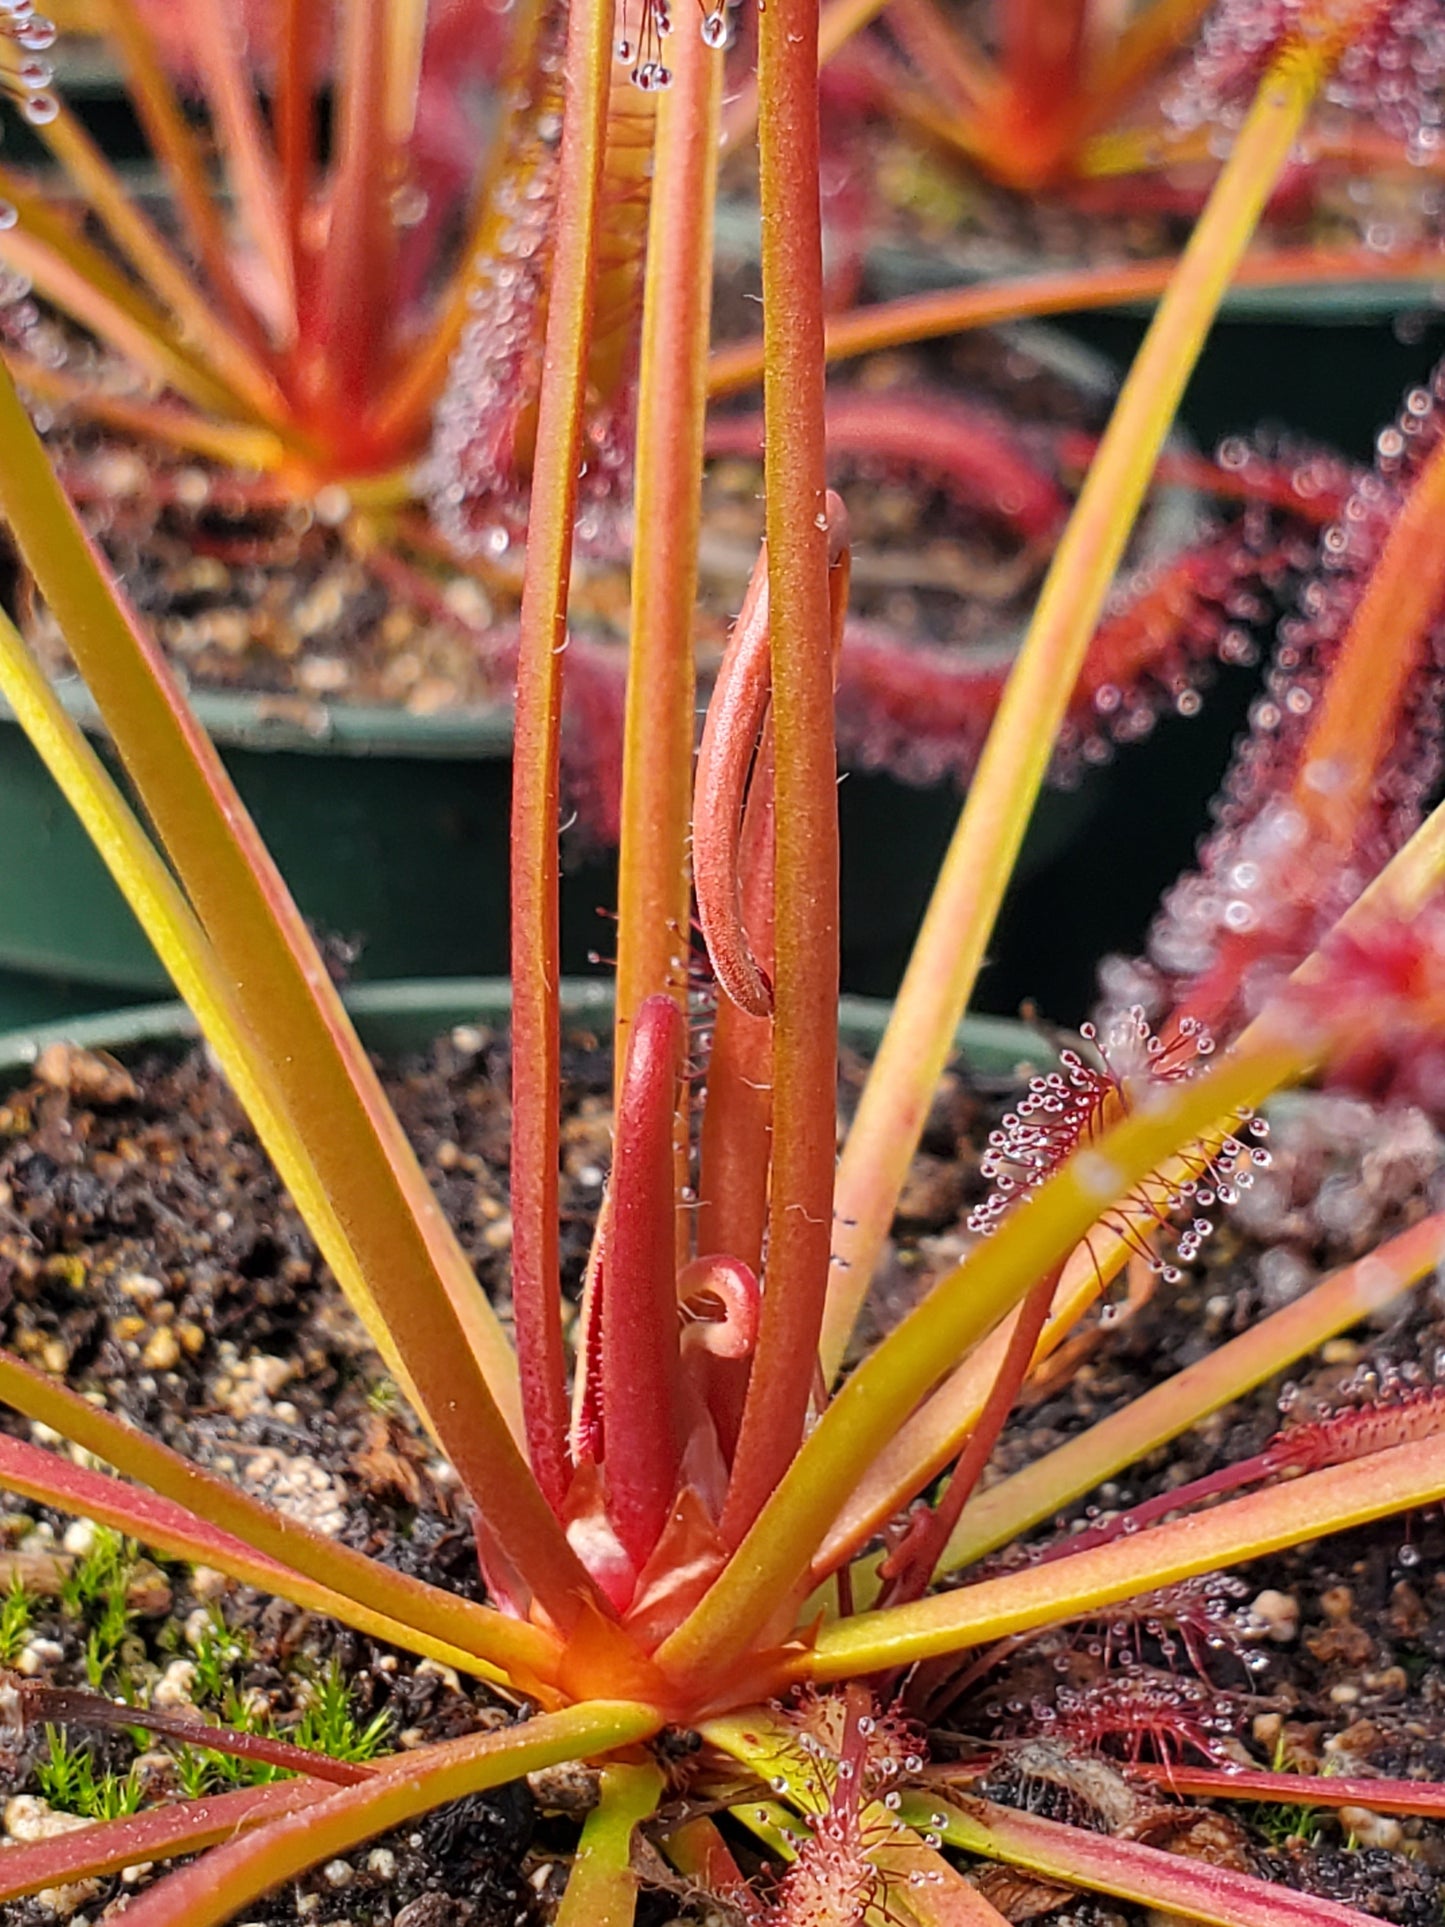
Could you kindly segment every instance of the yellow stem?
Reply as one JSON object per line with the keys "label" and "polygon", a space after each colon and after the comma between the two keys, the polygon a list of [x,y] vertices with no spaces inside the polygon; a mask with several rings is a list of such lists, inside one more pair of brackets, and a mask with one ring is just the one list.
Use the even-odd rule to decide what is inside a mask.
{"label": "yellow stem", "polygon": [[234,7],[225,0],[187,0],[193,17],[188,37],[212,113],[220,150],[224,154],[235,206],[271,282],[267,304],[279,343],[290,344],[296,332],[296,286],[274,153],[270,147],[247,69],[247,50]]}
{"label": "yellow stem", "polygon": [[315,1865],[444,1804],[547,1767],[605,1754],[650,1738],[664,1722],[656,1708],[628,1701],[598,1699],[512,1726],[398,1755],[376,1768],[371,1778],[221,1848],[153,1888],[144,1900],[149,1927],[220,1927],[253,1899]]}
{"label": "yellow stem", "polygon": [[[1330,1276],[1305,1295],[1068,1442],[976,1496],[966,1508],[939,1561],[940,1571],[965,1568],[1058,1512],[1064,1506],[1261,1383],[1428,1276],[1445,1257],[1445,1216],[1425,1219],[1370,1255]],[[821,1551],[814,1575],[833,1570],[844,1556],[922,1486],[916,1455],[906,1478],[896,1479],[887,1511],[882,1498],[865,1508],[849,1507]],[[879,1555],[869,1555],[850,1569],[855,1606],[870,1606],[877,1597]],[[981,1363],[993,1345],[992,1338],[968,1363]]]}
{"label": "yellow stem", "polygon": [[[133,1538],[164,1557],[193,1566],[204,1563],[243,1585],[286,1600],[310,1612],[337,1619],[372,1638],[390,1642],[474,1677],[504,1684],[509,1675],[479,1656],[399,1622],[368,1604],[350,1599],[307,1576],[255,1553],[248,1544],[191,1528],[173,1516],[161,1520],[138,1512],[135,1493],[118,1480],[109,1493],[88,1485],[84,1502],[86,1516],[101,1525]],[[40,1471],[31,1473],[0,1456],[0,1489],[54,1509],[80,1511],[80,1501],[66,1498],[66,1486]]]}
{"label": "yellow stem", "polygon": [[1009,679],[844,1150],[838,1176],[835,1251],[821,1350],[826,1376],[836,1376],[959,1021],[968,1003],[1074,684],[1189,373],[1278,175],[1286,163],[1320,78],[1320,66],[1291,55],[1271,67],[1133,365],[1047,576],[1033,620]]}
{"label": "yellow stem", "polygon": [[13,624],[0,612],[0,691],[101,855],[205,1035],[327,1261],[342,1283],[393,1375],[408,1389],[410,1382],[392,1336],[381,1319],[305,1143],[274,1093],[200,923],[82,731],[61,705]]}
{"label": "yellow stem", "polygon": [[37,292],[132,362],[149,377],[172,388],[195,405],[226,418],[246,418],[252,411],[181,340],[173,320],[96,248],[77,234],[51,206],[8,169],[0,169],[0,196],[17,210],[18,221],[0,234],[0,259],[30,279]]}
{"label": "yellow stem", "polygon": [[[286,1588],[294,1576],[326,1591],[327,1604],[302,1603],[356,1625],[353,1606],[485,1662],[516,1682],[555,1678],[559,1654],[556,1643],[538,1628],[412,1578],[310,1528],[230,1481],[205,1471],[138,1428],[93,1405],[51,1377],[0,1350],[0,1402],[119,1472],[123,1478],[181,1509],[193,1519],[181,1558],[220,1561],[215,1532],[249,1563],[242,1581],[294,1597]],[[144,1525],[157,1515],[138,1493],[115,1506],[122,1528],[144,1539]],[[46,1489],[75,1494],[61,1473]]]}
{"label": "yellow stem", "polygon": [[602,1767],[598,1803],[587,1816],[561,1905],[555,1916],[555,1927],[632,1927],[640,1884],[632,1866],[634,1829],[656,1812],[666,1779],[656,1764],[642,1764],[613,1763]]}
{"label": "yellow stem", "polygon": [[1439,1501],[1445,1494],[1445,1439],[1439,1436],[1371,1454],[1075,1555],[898,1608],[867,1613],[823,1627],[814,1648],[786,1668],[792,1679],[841,1680],[910,1664],[1087,1615],[1120,1601],[1306,1541]]}
{"label": "yellow stem", "polygon": [[136,0],[94,0],[101,29],[125,70],[127,89],[144,126],[151,149],[165,171],[173,200],[187,227],[199,261],[239,335],[258,352],[264,353],[265,343],[256,314],[243,294],[233,264],[217,197],[212,193],[199,137],[186,118]]}
{"label": "yellow stem", "polygon": [[[825,351],[829,362],[1025,317],[1085,311],[1154,301],[1170,284],[1178,263],[1171,257],[1129,264],[1064,270],[942,290],[868,305],[830,319],[825,328]],[[1383,280],[1436,284],[1441,273],[1439,248],[1405,248],[1387,257],[1360,247],[1329,249],[1294,247],[1251,251],[1240,264],[1233,284],[1238,288],[1324,287]],[[709,395],[715,399],[754,387],[762,373],[763,353],[760,336],[714,349],[709,365]]]}
{"label": "yellow stem", "polygon": [[1419,1222],[1372,1253],[1332,1274],[1309,1292],[1064,1445],[978,1496],[966,1510],[939,1563],[942,1571],[958,1570],[1012,1539],[1228,1403],[1234,1401],[1333,1336],[1393,1302],[1404,1291],[1428,1277],[1445,1258],[1445,1216],[1436,1215]]}
{"label": "yellow stem", "polygon": [[[1014,1311],[961,1363],[891,1439],[854,1490],[818,1552],[812,1573],[815,1584],[852,1554],[956,1456],[972,1432],[1007,1352],[1018,1311]],[[1031,1360],[1031,1371],[1047,1358],[1098,1297],[1102,1288],[1095,1270],[1086,1267],[1087,1245],[1068,1260]],[[857,1603],[869,1603],[871,1596],[854,1595]]]}
{"label": "yellow stem", "polygon": [[385,25],[386,51],[386,91],[383,120],[389,145],[394,155],[401,156],[414,133],[427,24],[427,0],[391,0]]}
{"label": "yellow stem", "polygon": [[1116,179],[1125,176],[1162,172],[1167,169],[1210,166],[1212,130],[1207,128],[1177,135],[1157,126],[1111,129],[1084,142],[1076,163],[1077,174],[1084,180]]}
{"label": "yellow stem", "polygon": [[158,443],[173,450],[187,450],[234,468],[274,472],[288,460],[285,444],[267,429],[216,420],[183,406],[165,403],[130,402],[97,392],[88,381],[63,369],[52,368],[13,350],[3,357],[15,381],[28,393],[72,411],[80,419],[111,427],[124,435]]}

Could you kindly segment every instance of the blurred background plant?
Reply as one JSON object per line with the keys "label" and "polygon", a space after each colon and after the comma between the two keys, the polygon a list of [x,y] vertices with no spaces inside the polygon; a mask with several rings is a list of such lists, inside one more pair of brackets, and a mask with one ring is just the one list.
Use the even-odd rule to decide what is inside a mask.
{"label": "blurred background plant", "polygon": [[[0,239],[13,279],[1,327],[76,499],[143,613],[195,687],[260,693],[263,737],[346,738],[338,705],[378,706],[419,723],[357,842],[347,881],[308,873],[308,853],[361,815],[368,774],[349,756],[325,824],[260,793],[279,762],[251,755],[257,714],[246,710],[236,767],[303,900],[361,975],[432,968],[448,950],[500,969],[495,919],[452,923],[428,945],[417,852],[384,851],[395,785],[440,779],[430,838],[477,854],[507,779],[482,761],[506,745],[505,715],[464,734],[460,718],[506,692],[514,660],[520,553],[555,179],[557,14],[538,4],[502,15],[479,0],[433,6],[384,46],[366,8],[180,7],[157,0],[98,0],[78,11],[92,50],[125,84],[101,139],[50,85],[48,32],[31,23],[9,69],[30,161],[0,174],[15,219]],[[882,348],[845,375],[829,405],[830,474],[854,501],[855,595],[840,668],[840,741],[855,774],[844,792],[845,982],[859,990],[893,989],[951,825],[952,802],[898,787],[968,781],[1043,562],[1082,475],[1101,406],[1098,370],[1050,344],[948,332],[1038,306],[1037,233],[1028,259],[985,256],[986,287],[861,305],[834,322],[834,349]],[[1127,742],[1161,807],[1144,817],[1096,776],[1078,798],[1047,801],[980,994],[998,1010],[1037,990],[1060,1012],[1082,1013],[1100,948],[1135,947],[1158,891],[1186,858],[1201,806],[1255,689],[1252,662],[1380,421],[1424,366],[1423,344],[1362,330],[1363,379],[1338,379],[1339,337],[1289,325],[1277,365],[1219,329],[1184,405],[1210,445],[1269,410],[1281,428],[1196,464],[1178,450],[1099,632],[1053,772],[1074,786]],[[1084,222],[1095,259],[1049,292],[1049,310],[1157,291],[1211,166],[1199,147],[1206,106],[1236,117],[1239,20],[1226,13],[1201,43],[1197,5],[1152,5],[1121,26],[1089,6],[953,9],[901,0],[868,29],[863,8],[824,10],[823,48],[864,30],[823,67],[825,90],[865,67],[885,80],[882,119],[829,111],[841,142],[824,167],[845,205],[874,168],[873,131],[907,144],[907,50],[957,40],[975,84],[970,152],[1029,220]],[[567,777],[578,854],[615,844],[618,826],[632,392],[646,200],[643,154],[657,94],[628,84],[635,57],[614,74],[602,317],[591,370],[584,548],[572,590]],[[1284,177],[1277,222],[1242,274],[1302,278],[1420,276],[1439,256],[1431,20],[1418,5],[1393,26],[1388,56],[1362,40]],[[758,417],[714,413],[699,657],[713,665],[758,532]],[[118,959],[106,974],[64,930],[6,939],[19,910],[0,904],[3,960],[101,974],[137,993],[162,979],[133,923],[93,868],[68,895],[108,905],[93,951]],[[841,228],[832,298],[885,293],[890,213],[874,198]],[[610,945],[592,910],[612,892],[607,864],[584,866],[569,897],[569,964]],[[752,21],[741,13],[725,136],[746,148]],[[719,286],[721,334],[751,325],[749,243]],[[1110,312],[1072,320],[1127,361],[1143,323]],[[63,668],[63,645],[27,583],[19,595],[25,625]],[[715,390],[757,374],[745,340],[714,360]],[[1105,218],[1091,197],[1102,183],[1134,209],[1176,199],[1146,220]],[[1322,225],[1316,202],[1345,169],[1344,219]],[[1121,883],[1106,905],[1078,880],[1106,861]],[[1066,899],[1077,946],[1040,943]],[[355,255],[348,274],[316,266],[333,236]],[[130,120],[131,160],[113,163],[118,108]],[[927,235],[936,271],[955,281],[965,269]],[[906,189],[910,219],[931,202],[916,174]],[[372,770],[394,740],[368,723]],[[940,87],[960,65],[941,54],[925,68]],[[23,869],[26,829],[12,821],[7,838]]]}
{"label": "blurred background plant", "polygon": [[[933,1776],[868,1684],[904,1682],[922,1721],[994,1665],[1000,1644],[1043,1627],[1107,1619],[1111,1655],[1134,1654],[1129,1616],[1193,1654],[1233,1594],[1187,1589],[1225,1566],[1438,1502],[1445,1495],[1445,1397],[1415,1379],[1016,1560],[1010,1570],[933,1591],[933,1580],[1013,1545],[1056,1509],[1430,1275],[1445,1229],[1429,1218],[1147,1398],[983,1490],[981,1474],[1035,1359],[1045,1359],[1132,1261],[1170,1284],[1266,1157],[1251,1114],[1278,1087],[1325,1067],[1438,1102],[1445,813],[1431,813],[1445,555],[1435,540],[1444,461],[1435,393],[1410,398],[1362,477],[1225,461],[1220,490],[1325,523],[1199,890],[1134,1002],[1044,1073],[989,1141],[990,1195],[958,1253],[898,1326],[859,1355],[854,1332],[954,1038],[1194,358],[1332,63],[1377,16],[1370,0],[1288,17],[1257,52],[1255,95],[1085,473],[988,732],[920,939],[838,1159],[835,665],[849,586],[845,506],[828,490],[815,15],[806,0],[771,0],[761,22],[766,542],[708,708],[696,769],[694,629],[716,141],[721,79],[710,20],[676,41],[679,91],[668,94],[646,36],[628,25],[639,92],[661,95],[637,411],[636,556],[622,814],[610,1185],[594,1222],[574,1346],[561,1298],[560,715],[574,546],[586,513],[594,301],[609,231],[604,157],[615,29],[610,7],[573,7],[518,628],[509,1194],[511,1333],[478,1290],[290,896],[154,639],[131,618],[7,379],[0,376],[0,503],[100,705],[155,844],[55,700],[20,634],[0,623],[0,675],[27,729],[152,932],[361,1323],[475,1512],[489,1606],[306,1529],[19,1359],[0,1354],[0,1391],[23,1417],[84,1448],[83,1464],[18,1432],[0,1433],[0,1482],[198,1561],[545,1709],[518,1723],[404,1752],[383,1762],[300,1760],[268,1735],[165,1726],[168,1734],[304,1770],[219,1812],[181,1803],[10,1856],[14,1892],[226,1836],[219,1853],[157,1883],[130,1911],[139,1927],[218,1922],[328,1853],[546,1764],[602,1759],[562,1919],[629,1918],[632,1832],[675,1782],[667,1745],[638,1755],[668,1724],[696,1732],[706,1822],[676,1864],[725,1900],[744,1884],[712,1812],[723,1805],[794,1868],[744,1911],[789,1926],[866,1919],[901,1873],[908,1914],[997,1926],[997,1912],[938,1854],[945,1842],[1228,1927],[1355,1927],[1340,1904],[993,1805],[967,1774]],[[1208,1687],[1106,1682],[1045,1710],[1099,1747],[1220,1761]],[[694,1183],[687,943],[694,892],[717,994]],[[1439,1789],[1390,1784],[1381,1795],[1412,1814],[1439,1810]],[[1154,1249],[1176,1211],[1179,1265]]]}
{"label": "blurred background plant", "polygon": [[[180,8],[107,0],[90,13],[140,133],[144,161],[113,165],[51,83],[47,23],[19,14],[8,85],[47,165],[0,172],[10,297],[0,314],[9,362],[44,410],[72,492],[87,505],[143,604],[212,608],[214,637],[173,637],[224,668],[227,652],[266,686],[257,639],[283,660],[323,630],[357,662],[353,688],[330,650],[300,683],[313,696],[347,693],[429,706],[476,695],[486,672],[506,674],[506,621],[492,622],[487,590],[516,595],[505,554],[525,502],[555,179],[558,11],[534,4],[505,20],[478,0],[397,16],[360,3],[336,11],[288,5]],[[627,464],[617,425],[634,369],[651,103],[619,73],[610,164],[612,272],[599,285],[605,313],[594,364],[594,479]],[[407,687],[418,666],[389,636],[393,681],[359,675],[390,601],[465,634],[474,666],[456,689]],[[269,573],[270,601],[225,612],[214,582],[162,580],[200,554],[212,569]],[[423,513],[425,456],[439,407],[446,426],[441,517]],[[462,586],[461,547],[475,551],[483,582]],[[457,503],[463,493],[484,530],[466,535]],[[493,387],[473,380],[479,353]],[[283,572],[292,606],[277,602]]]}
{"label": "blurred background plant", "polygon": [[[1121,10],[1090,0],[890,0],[834,0],[824,9],[825,93],[830,102],[830,164],[842,234],[937,244],[947,268],[979,276],[1056,266],[1107,270],[1176,251],[1243,108],[1240,84],[1259,34],[1291,11],[1289,5],[1211,9],[1199,0],[1154,0]],[[1289,281],[1333,278],[1342,251],[1356,246],[1360,279],[1430,274],[1426,251],[1439,243],[1442,212],[1439,19],[1427,0],[1379,32],[1369,28],[1329,82],[1328,97],[1272,195],[1245,282]],[[755,104],[748,93],[730,103],[725,129],[734,139],[747,129]]]}

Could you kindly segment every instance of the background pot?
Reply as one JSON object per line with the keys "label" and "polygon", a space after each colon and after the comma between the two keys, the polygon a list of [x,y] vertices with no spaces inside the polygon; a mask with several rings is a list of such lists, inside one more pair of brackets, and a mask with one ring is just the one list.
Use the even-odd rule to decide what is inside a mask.
{"label": "background pot", "polygon": [[[359,981],[506,971],[511,719],[508,705],[416,716],[401,709],[318,703],[200,689],[191,698],[307,919],[356,953],[348,974]],[[22,1021],[32,1010],[94,1008],[167,991],[169,982],[141,930],[18,726],[0,709],[0,971],[21,975],[0,987],[0,1023],[9,1004]],[[876,771],[854,771],[840,788],[843,985],[848,990],[889,995],[896,987],[960,804],[952,783],[919,789]],[[615,858],[574,835],[564,839],[563,969],[584,974],[615,947],[606,911],[615,903]],[[1040,801],[1020,865],[1020,877],[1059,862],[1109,787],[1109,772],[1093,773],[1073,792],[1048,791]],[[1046,327],[1004,330],[1009,348],[1091,397],[1106,398],[1117,380],[1111,363]],[[1187,491],[1161,491],[1145,519],[1137,551],[1140,560],[1159,559],[1187,539],[1196,511]],[[105,733],[84,686],[75,680],[63,689],[66,704],[105,750]],[[1013,1008],[1032,985],[1003,986],[1003,1008]]]}
{"label": "background pot", "polygon": [[[1012,1010],[1025,993],[1060,1022],[1077,1023],[1093,1002],[1098,959],[1111,952],[1139,955],[1162,893],[1192,864],[1197,842],[1209,827],[1209,809],[1258,686],[1258,671],[1220,670],[1197,719],[1164,717],[1149,740],[1119,753],[1119,781],[1100,787],[1098,805],[1063,859],[1018,881],[1006,904],[977,993],[983,1008]],[[1382,280],[1348,285],[1235,290],[1227,297],[1184,395],[1180,424],[1192,441],[1212,451],[1227,436],[1264,433],[1322,444],[1362,463],[1370,461],[1379,430],[1394,419],[1409,388],[1425,383],[1445,347],[1440,283]],[[881,246],[868,253],[869,280],[880,299],[960,284],[971,277],[965,265],[942,251]],[[1138,305],[1052,317],[1051,329],[1125,367],[1133,362],[1152,310]],[[1036,272],[1040,264],[1021,257],[997,264],[1001,275]]]}
{"label": "background pot", "polygon": [[[419,718],[398,709],[308,706],[308,728],[262,697],[200,692],[192,700],[304,912],[318,929],[359,945],[353,971],[359,979],[444,974],[461,966],[500,973],[507,965],[507,837],[510,791],[511,719],[507,706]],[[169,982],[138,924],[18,725],[5,713],[0,736],[0,967],[137,993],[164,991]],[[610,899],[612,865],[595,861],[570,871],[564,890],[565,966],[580,970],[603,933],[594,908]],[[72,682],[64,691],[67,706],[104,745],[103,731],[84,687]]]}

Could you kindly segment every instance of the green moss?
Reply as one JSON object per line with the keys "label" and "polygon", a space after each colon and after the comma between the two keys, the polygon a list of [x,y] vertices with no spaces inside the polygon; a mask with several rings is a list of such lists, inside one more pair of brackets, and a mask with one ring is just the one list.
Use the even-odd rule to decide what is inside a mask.
{"label": "green moss", "polygon": [[1293,1842],[1309,1844],[1318,1836],[1321,1818],[1320,1809],[1304,1805],[1285,1805],[1270,1803],[1260,1803],[1245,1809],[1247,1822],[1261,1839],[1271,1847],[1282,1848]]}
{"label": "green moss", "polygon": [[222,1704],[234,1691],[234,1673],[249,1663],[252,1651],[250,1640],[244,1632],[231,1629],[217,1606],[211,1605],[207,1624],[194,1644],[191,1657],[196,1670],[195,1696],[198,1704]]}
{"label": "green moss", "polygon": [[[1293,1842],[1308,1844],[1318,1836],[1322,1817],[1321,1809],[1304,1804],[1271,1803],[1250,1804],[1241,1814],[1257,1835],[1271,1847],[1282,1848]],[[1285,1775],[1295,1771],[1283,1734],[1275,1742],[1270,1770],[1276,1774]],[[1327,1774],[1332,1768],[1327,1759],[1324,1770]]]}
{"label": "green moss", "polygon": [[24,1648],[31,1632],[33,1617],[33,1602],[17,1574],[12,1580],[8,1591],[0,1602],[0,1665],[10,1666],[16,1662]]}
{"label": "green moss", "polygon": [[73,1744],[59,1728],[46,1726],[48,1756],[33,1769],[37,1790],[52,1808],[93,1820],[111,1820],[137,1812],[142,1802],[143,1788],[132,1771],[122,1776],[109,1771],[97,1774],[93,1753],[82,1744]]}
{"label": "green moss", "polygon": [[123,1642],[127,1639],[136,1617],[129,1603],[131,1582],[139,1555],[135,1544],[105,1527],[97,1527],[90,1550],[80,1558],[62,1583],[60,1597],[62,1610],[70,1617],[86,1621],[85,1662],[86,1676],[92,1689],[99,1690],[115,1664]]}
{"label": "green moss", "polygon": [[382,1416],[388,1416],[397,1411],[400,1400],[399,1390],[392,1378],[382,1375],[366,1389],[366,1401],[369,1408]]}
{"label": "green moss", "polygon": [[337,1662],[333,1659],[315,1684],[313,1696],[295,1733],[290,1736],[296,1744],[326,1753],[329,1757],[352,1763],[365,1763],[386,1749],[390,1718],[384,1711],[362,1725],[353,1710],[347,1685]]}
{"label": "green moss", "polygon": [[[241,1696],[230,1670],[250,1655],[237,1635],[227,1633],[222,1621],[213,1640],[210,1628],[198,1648],[197,1703],[233,1730],[286,1741],[352,1763],[364,1763],[387,1750],[390,1720],[384,1712],[363,1723],[355,1713],[344,1674],[334,1659],[311,1685],[310,1697],[299,1724],[283,1726],[270,1713],[260,1713]],[[201,1747],[184,1747],[177,1754],[178,1781],[183,1794],[190,1798],[221,1790],[265,1784],[291,1776],[285,1769]],[[205,1671],[213,1679],[222,1664],[227,1669],[217,1692],[201,1692],[200,1646],[209,1645]]]}

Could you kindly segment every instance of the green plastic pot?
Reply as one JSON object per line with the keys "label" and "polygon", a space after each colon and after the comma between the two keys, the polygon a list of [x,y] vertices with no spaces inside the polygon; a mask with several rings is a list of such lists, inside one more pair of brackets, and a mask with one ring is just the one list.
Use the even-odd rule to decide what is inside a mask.
{"label": "green plastic pot", "polygon": [[[369,985],[349,990],[345,999],[365,1045],[382,1056],[395,1056],[424,1049],[437,1036],[461,1024],[498,1024],[508,1020],[512,990],[506,978],[448,978]],[[24,1076],[46,1046],[59,1042],[124,1056],[149,1047],[181,1047],[198,1036],[196,1021],[184,1004],[168,1001],[9,1030],[0,1035],[0,1077],[12,1083]],[[966,1062],[980,1075],[1009,1078],[1052,1061],[1050,1049],[1037,1032],[1012,1020],[970,1015],[959,1028],[956,1045]],[[613,1008],[612,984],[599,980],[565,980],[561,993],[564,1022],[574,1025],[609,1025]],[[863,1050],[878,1043],[891,1007],[879,1000],[843,997],[839,1009],[840,1033],[844,1041]]]}
{"label": "green plastic pot", "polygon": [[[357,944],[351,976],[362,982],[451,975],[460,967],[502,975],[508,967],[508,830],[511,774],[510,708],[421,718],[390,710],[336,707],[316,734],[269,714],[261,698],[201,693],[193,701],[304,914],[316,928]],[[0,1015],[58,1014],[166,992],[170,981],[98,855],[13,717],[0,706]],[[868,992],[892,990],[957,816],[958,798],[951,785],[924,791],[872,772],[854,772],[840,787],[844,983]],[[616,900],[615,857],[607,852],[564,867],[562,890],[563,968],[580,974],[613,947],[613,930],[604,913]],[[1033,872],[1065,850],[1097,805],[1097,787],[1042,797],[1020,869]],[[61,693],[117,770],[85,690],[71,683]]]}
{"label": "green plastic pot", "polygon": [[[303,911],[316,928],[359,944],[354,974],[363,980],[505,970],[507,963],[507,846],[511,769],[511,713],[507,705],[422,718],[389,708],[314,706],[315,729],[304,727],[258,696],[200,692],[192,700]],[[0,712],[0,968],[137,992],[162,993],[170,984],[151,947],[79,824],[12,716]],[[569,869],[563,884],[565,966],[580,971],[606,933],[596,908],[613,900],[613,864],[599,859]],[[115,765],[88,693],[74,680],[61,690],[65,702]]]}

